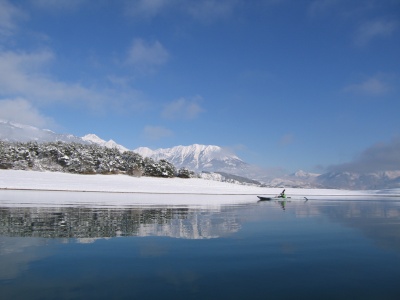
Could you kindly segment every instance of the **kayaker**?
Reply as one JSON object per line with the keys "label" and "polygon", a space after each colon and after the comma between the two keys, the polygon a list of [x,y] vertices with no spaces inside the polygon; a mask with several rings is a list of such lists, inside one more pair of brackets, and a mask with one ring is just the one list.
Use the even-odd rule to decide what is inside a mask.
{"label": "kayaker", "polygon": [[285,188],[280,194],[278,197],[281,198],[286,198],[285,192]]}

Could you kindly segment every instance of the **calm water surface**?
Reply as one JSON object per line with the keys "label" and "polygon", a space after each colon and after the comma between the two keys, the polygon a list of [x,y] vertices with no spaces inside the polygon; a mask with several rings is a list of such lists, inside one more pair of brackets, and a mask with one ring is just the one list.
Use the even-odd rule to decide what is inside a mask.
{"label": "calm water surface", "polygon": [[400,299],[400,203],[395,201],[336,201],[258,202],[253,204],[224,206],[210,209],[166,206],[115,208],[69,207],[0,207],[0,299],[233,299]]}

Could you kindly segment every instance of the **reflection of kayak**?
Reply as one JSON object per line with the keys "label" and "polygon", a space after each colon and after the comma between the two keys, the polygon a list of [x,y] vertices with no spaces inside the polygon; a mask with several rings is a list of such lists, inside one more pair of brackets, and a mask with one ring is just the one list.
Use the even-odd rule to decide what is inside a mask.
{"label": "reflection of kayak", "polygon": [[291,197],[285,197],[287,198],[279,197],[271,197],[257,196],[260,200],[261,201],[269,201],[278,200],[283,201],[287,199],[291,199]]}

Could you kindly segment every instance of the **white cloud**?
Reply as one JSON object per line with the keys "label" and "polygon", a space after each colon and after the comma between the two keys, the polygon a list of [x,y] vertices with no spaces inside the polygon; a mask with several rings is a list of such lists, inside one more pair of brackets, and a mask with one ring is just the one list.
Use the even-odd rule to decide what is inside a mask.
{"label": "white cloud", "polygon": [[138,0],[134,1],[127,1],[127,7],[129,15],[144,17],[148,18],[153,17],[161,13],[167,9],[169,7],[173,6],[175,2],[178,2],[175,0]]}
{"label": "white cloud", "polygon": [[[189,16],[198,21],[207,23],[231,16],[234,10],[241,1],[242,0],[162,0],[137,0],[135,1],[126,1],[127,13],[135,17],[148,18],[152,18],[164,13],[169,12],[185,16]],[[270,0],[267,2],[274,2],[280,0]]]}
{"label": "white cloud", "polygon": [[173,132],[170,130],[166,128],[159,126],[146,126],[143,131],[144,135],[147,139],[153,140],[157,140],[168,137],[173,136]]}
{"label": "white cloud", "polygon": [[6,0],[0,0],[0,37],[7,37],[13,35],[18,28],[17,23],[18,20],[27,16],[25,14],[23,11],[12,5]]}
{"label": "white cloud", "polygon": [[390,85],[387,83],[381,78],[379,78],[383,76],[374,76],[376,77],[369,78],[362,82],[356,84],[352,84],[346,87],[343,91],[366,96],[382,96],[389,92],[390,90]]}
{"label": "white cloud", "polygon": [[231,16],[239,1],[235,0],[200,0],[198,1],[194,1],[186,5],[186,10],[190,15],[196,19],[204,22],[208,22]]}
{"label": "white cloud", "polygon": [[0,119],[9,121],[13,121],[19,123],[34,126],[40,128],[45,128],[54,127],[55,123],[53,119],[47,117],[40,113],[38,109],[34,107],[31,103],[24,99],[20,98],[14,99],[0,99]]}
{"label": "white cloud", "polygon": [[329,168],[330,171],[343,172],[343,171],[364,173],[372,172],[389,171],[400,170],[400,138],[397,137],[387,143],[378,143],[370,147],[365,150],[357,157],[351,162],[333,166]]}
{"label": "white cloud", "polygon": [[0,52],[0,89],[3,94],[8,94],[21,96],[44,103],[55,102],[65,102],[81,100],[91,102],[101,99],[102,96],[79,85],[70,85],[44,75],[41,71],[44,66],[52,61],[54,57],[52,52],[46,50],[37,53],[11,52]]}
{"label": "white cloud", "polygon": [[128,52],[128,56],[126,62],[127,64],[132,65],[136,68],[141,71],[151,71],[155,67],[165,64],[169,58],[169,53],[158,40],[152,43],[147,42],[142,39],[135,39],[133,42],[131,47]]}
{"label": "white cloud", "polygon": [[87,107],[93,111],[104,112],[106,107],[124,110],[120,107],[129,105],[130,109],[134,108],[136,109],[144,106],[143,102],[137,92],[132,90],[118,91],[113,90],[97,89],[93,87],[88,88],[79,84],[74,84],[66,83],[46,74],[43,70],[45,66],[50,65],[56,56],[49,50],[43,50],[35,53],[17,52],[0,52],[0,94],[4,97],[23,97],[39,105],[63,103],[74,106]]}
{"label": "white cloud", "polygon": [[0,280],[8,280],[17,278],[27,270],[32,263],[43,260],[51,254],[47,251],[42,251],[47,245],[47,241],[40,239],[32,239],[9,237],[2,236],[0,247],[0,254],[2,265],[0,269]]}
{"label": "white cloud", "polygon": [[320,15],[322,13],[323,13],[330,7],[334,0],[315,0],[309,4],[308,9],[308,14],[313,17]]}
{"label": "white cloud", "polygon": [[317,17],[325,19],[328,17],[333,18],[334,21],[339,24],[347,24],[354,45],[361,47],[365,46],[378,39],[387,38],[391,36],[399,27],[399,21],[396,19],[387,19],[381,12],[384,8],[385,10],[393,8],[394,12],[397,8],[396,1],[386,1],[372,0],[366,1],[362,0],[356,1],[334,0],[313,0],[308,7],[308,15],[311,17]]}
{"label": "white cloud", "polygon": [[183,119],[190,120],[195,118],[202,112],[205,110],[198,104],[202,99],[199,95],[191,99],[180,98],[170,103],[165,106],[163,112],[162,110],[162,115],[164,118],[173,120],[176,119]]}
{"label": "white cloud", "polygon": [[357,46],[363,46],[367,44],[373,40],[377,38],[388,37],[398,28],[398,22],[394,21],[384,21],[380,20],[380,21],[367,22],[360,25],[356,31],[355,35],[355,39],[354,41]]}
{"label": "white cloud", "polygon": [[83,4],[86,0],[70,0],[66,1],[54,0],[31,0],[31,1],[34,5],[43,9],[50,10],[56,10],[60,11],[65,12],[65,10],[72,10],[77,8]]}

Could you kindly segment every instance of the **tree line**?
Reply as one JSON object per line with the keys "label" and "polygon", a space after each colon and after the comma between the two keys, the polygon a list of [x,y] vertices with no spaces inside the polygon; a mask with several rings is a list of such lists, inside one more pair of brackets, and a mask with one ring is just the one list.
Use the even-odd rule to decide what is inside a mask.
{"label": "tree line", "polygon": [[44,143],[30,142],[25,143],[0,141],[0,169],[28,170],[43,171],[52,171],[82,174],[126,174],[131,176],[176,177],[188,178],[195,174],[184,168],[177,170],[174,165],[165,160],[156,161],[150,158],[144,158],[137,153],[130,151],[122,152],[116,148],[109,148],[93,144],[67,143],[61,141]]}

